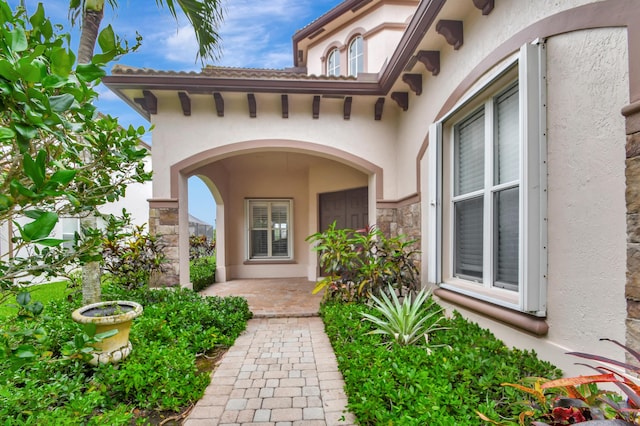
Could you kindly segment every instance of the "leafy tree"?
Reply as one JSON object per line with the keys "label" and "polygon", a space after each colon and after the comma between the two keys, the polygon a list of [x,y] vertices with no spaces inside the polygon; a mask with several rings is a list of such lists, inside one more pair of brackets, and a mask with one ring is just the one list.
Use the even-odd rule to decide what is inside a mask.
{"label": "leafy tree", "polygon": [[79,217],[98,214],[97,207],[124,196],[127,184],[148,181],[151,175],[143,169],[146,150],[139,145],[139,137],[145,133],[145,128],[122,128],[115,118],[99,114],[93,104],[97,94],[93,88],[105,74],[102,64],[127,52],[129,48],[118,43],[112,29],[108,26],[98,37],[101,52],[93,63],[75,64],[76,56],[69,46],[70,36],[61,32],[61,27],[53,24],[47,19],[42,5],[29,17],[21,7],[14,12],[5,0],[0,0],[0,151],[0,222],[15,227],[12,237],[13,253],[22,255],[0,257],[0,301],[7,297],[16,281],[31,275],[59,275],[70,264],[99,260],[101,235],[95,228],[75,237],[74,249],[65,249],[61,239],[52,238],[51,234],[61,215]]}
{"label": "leafy tree", "polygon": [[[177,21],[176,2],[193,27],[199,46],[199,57],[203,60],[207,58],[216,59],[219,45],[217,29],[222,19],[222,11],[218,0],[156,0],[156,6],[166,6]],[[81,33],[78,52],[78,63],[83,64],[97,61],[94,55],[96,40],[100,43],[98,34],[104,11],[105,0],[70,0],[70,14],[72,25],[81,17]],[[100,268],[98,262],[88,262],[83,268],[83,300],[87,303],[97,302],[100,298]],[[94,216],[87,216],[83,223],[84,228],[95,228],[96,222]],[[109,5],[113,8],[117,7],[117,0],[107,0]]]}

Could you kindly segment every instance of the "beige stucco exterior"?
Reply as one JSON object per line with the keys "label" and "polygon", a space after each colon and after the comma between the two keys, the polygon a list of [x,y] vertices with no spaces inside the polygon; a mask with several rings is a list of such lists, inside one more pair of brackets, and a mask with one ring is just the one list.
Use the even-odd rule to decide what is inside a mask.
{"label": "beige stucco exterior", "polygon": [[340,52],[340,75],[348,75],[348,47],[353,38],[357,35],[362,36],[365,45],[364,66],[364,73],[378,73],[396,48],[408,21],[411,17],[417,3],[413,1],[387,1],[375,6],[364,15],[353,17],[335,28],[325,32],[314,38],[307,51],[307,69],[310,74],[321,75],[326,74],[326,56],[331,49],[338,48]]}
{"label": "beige stucco exterior", "polygon": [[[521,46],[536,40],[546,44],[545,115],[544,211],[540,212],[545,246],[540,248],[546,311],[537,317],[498,305],[481,297],[466,306],[443,294],[442,303],[489,328],[508,344],[534,350],[569,373],[582,372],[564,352],[576,350],[623,358],[622,351],[597,339],[607,337],[638,346],[639,342],[628,337],[631,318],[627,320],[629,263],[627,253],[629,180],[625,140],[635,127],[619,112],[640,99],[640,83],[633,71],[640,52],[633,16],[640,17],[640,5],[630,0],[572,1],[501,0],[485,16],[469,1],[446,0],[422,3],[373,1],[362,15],[340,14],[320,35],[301,39],[308,76],[324,73],[324,56],[331,47],[344,47],[353,34],[371,32],[366,40],[366,75],[358,79],[331,79],[295,77],[277,89],[259,89],[268,77],[244,80],[242,89],[231,77],[224,84],[207,80],[212,90],[224,96],[224,115],[217,113],[210,93],[190,93],[190,115],[185,115],[174,88],[152,87],[159,109],[150,115],[153,125],[154,198],[158,208],[180,208],[180,227],[184,227],[187,176],[198,175],[208,182],[218,205],[218,279],[304,276],[314,280],[318,273],[316,257],[304,239],[318,230],[318,194],[365,186],[369,187],[369,218],[407,215],[410,208],[422,219],[414,231],[421,237],[423,284],[440,285],[427,282],[429,260],[437,255],[428,249],[434,236],[427,231],[433,218],[427,190],[434,171],[429,169],[431,125],[442,122],[447,137],[453,114],[517,60]],[[294,256],[290,262],[248,262],[245,204],[247,198],[293,198]],[[462,20],[464,41],[457,50],[435,29],[439,20]],[[143,85],[111,83],[125,98],[132,99],[151,86],[153,74],[139,73]],[[443,223],[443,281],[450,280],[450,222]],[[419,51],[439,51],[439,72],[435,76],[416,58]],[[408,50],[415,28],[426,29],[404,62],[398,66],[396,45]],[[426,20],[435,3],[441,4],[430,25],[423,27],[406,9],[415,9]],[[179,254],[180,284],[188,285],[187,259]],[[445,155],[441,177],[446,188],[451,166]],[[402,78],[409,73],[420,86],[421,94]],[[257,107],[253,118],[246,94],[254,94]],[[288,95],[288,115],[285,119],[281,93]],[[181,231],[179,253],[183,253],[189,246]],[[401,74],[386,73],[387,67],[397,66]],[[380,77],[379,86],[363,87]],[[388,75],[396,76],[391,83],[384,82]],[[407,33],[398,30],[400,22]],[[225,92],[225,84],[234,88]]]}

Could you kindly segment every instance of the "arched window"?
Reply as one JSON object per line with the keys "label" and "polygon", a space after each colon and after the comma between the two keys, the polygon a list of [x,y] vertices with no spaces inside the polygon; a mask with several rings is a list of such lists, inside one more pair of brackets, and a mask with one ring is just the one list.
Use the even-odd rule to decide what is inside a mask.
{"label": "arched window", "polygon": [[356,36],[351,42],[349,46],[348,54],[349,62],[349,76],[357,76],[359,72],[362,72],[364,67],[363,42],[362,36]]}
{"label": "arched window", "polygon": [[330,76],[340,76],[340,58],[338,49],[332,49],[328,56],[327,63],[327,68],[326,73]]}

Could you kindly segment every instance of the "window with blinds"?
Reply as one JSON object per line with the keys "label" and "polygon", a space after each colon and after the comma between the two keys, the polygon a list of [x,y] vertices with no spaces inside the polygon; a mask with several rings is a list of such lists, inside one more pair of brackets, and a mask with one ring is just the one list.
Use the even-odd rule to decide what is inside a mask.
{"label": "window with blinds", "polygon": [[519,169],[520,165],[518,87],[517,83],[488,101],[480,108],[454,126],[454,150],[453,159],[454,179],[452,203],[454,220],[454,275],[460,278],[481,282],[490,279],[492,286],[512,290],[518,290],[519,264]]}
{"label": "window with blinds", "polygon": [[291,200],[248,200],[248,251],[249,259],[273,259],[291,258],[291,240],[290,236],[291,224]]}
{"label": "window with blinds", "polygon": [[443,288],[494,304],[541,317],[546,316],[547,280],[547,246],[546,91],[546,46],[544,40],[540,39],[524,45],[507,60],[497,65],[484,76],[481,82],[463,95],[455,106],[430,126],[427,154],[428,235],[427,280]]}

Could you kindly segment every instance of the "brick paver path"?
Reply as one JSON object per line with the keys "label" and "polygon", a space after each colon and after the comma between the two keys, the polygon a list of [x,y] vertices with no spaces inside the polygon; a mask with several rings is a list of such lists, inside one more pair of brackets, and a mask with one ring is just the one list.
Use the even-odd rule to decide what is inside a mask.
{"label": "brick paver path", "polygon": [[184,423],[185,426],[218,425],[330,426],[356,424],[353,415],[345,412],[347,399],[343,389],[344,385],[342,376],[338,369],[336,358],[324,329],[322,319],[315,317],[293,318],[260,318],[250,320],[246,330],[225,355],[213,374],[211,383]]}

